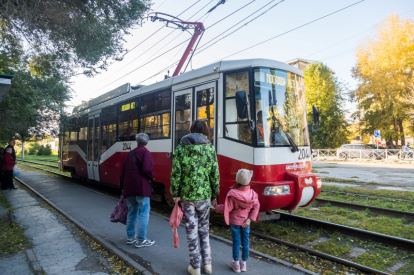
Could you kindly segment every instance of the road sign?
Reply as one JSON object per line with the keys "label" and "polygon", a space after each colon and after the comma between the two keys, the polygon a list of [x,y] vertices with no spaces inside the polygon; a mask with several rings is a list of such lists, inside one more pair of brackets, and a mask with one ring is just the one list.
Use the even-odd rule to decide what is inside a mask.
{"label": "road sign", "polygon": [[375,130],[374,132],[374,136],[375,138],[379,138],[380,136],[380,130]]}

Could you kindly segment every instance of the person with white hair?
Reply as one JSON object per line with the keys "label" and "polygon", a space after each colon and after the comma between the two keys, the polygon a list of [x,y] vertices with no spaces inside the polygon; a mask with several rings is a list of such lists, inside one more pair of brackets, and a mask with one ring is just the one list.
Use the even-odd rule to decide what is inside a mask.
{"label": "person with white hair", "polygon": [[[151,180],[154,180],[155,174],[153,171],[155,164],[152,156],[150,152],[146,147],[148,143],[149,139],[148,135],[144,133],[140,133],[135,136],[138,145],[135,149],[130,151],[124,160],[120,183],[123,190],[123,196],[125,197],[128,209],[126,228],[127,238],[127,244],[130,245],[135,244],[136,248],[151,246],[156,242],[153,240],[147,239],[147,226],[149,221],[150,203],[150,198],[152,194]],[[137,235],[135,231],[137,223],[139,224]]]}
{"label": "person with white hair", "polygon": [[[213,199],[212,205],[217,213],[223,213],[226,224],[230,225],[232,235],[233,247],[233,259],[230,265],[233,270],[237,273],[243,271],[247,271],[247,261],[249,254],[249,239],[250,225],[251,221],[258,222],[260,205],[258,199],[258,195],[254,190],[250,189],[250,181],[254,172],[246,169],[240,169],[236,175],[236,183],[228,193],[225,200],[224,204],[217,205],[217,201]],[[242,254],[241,261],[239,261],[239,256],[240,243],[242,247]]]}
{"label": "person with white hair", "polygon": [[8,147],[7,147],[4,154],[3,159],[3,167],[2,169],[3,173],[2,188],[5,189],[18,189],[14,186],[13,181],[13,170],[15,163],[11,155],[12,153],[12,148]]}

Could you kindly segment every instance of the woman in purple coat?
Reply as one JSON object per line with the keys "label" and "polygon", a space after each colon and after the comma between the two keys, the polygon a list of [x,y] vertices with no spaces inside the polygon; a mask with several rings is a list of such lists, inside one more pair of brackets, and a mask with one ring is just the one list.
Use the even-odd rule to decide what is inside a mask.
{"label": "woman in purple coat", "polygon": [[[135,243],[135,247],[140,248],[140,247],[151,246],[155,243],[155,241],[147,239],[147,227],[149,218],[150,204],[150,198],[152,194],[149,180],[152,180],[156,177],[153,171],[155,164],[153,158],[150,152],[146,147],[149,139],[148,135],[144,133],[136,134],[136,139],[138,146],[128,154],[124,161],[123,166],[121,180],[121,185],[123,189],[123,196],[125,197],[128,208],[128,212],[126,228],[127,236],[127,244],[130,245]],[[137,235],[134,233],[137,225],[137,220],[139,225]],[[134,160],[133,153],[135,156],[135,162]]]}

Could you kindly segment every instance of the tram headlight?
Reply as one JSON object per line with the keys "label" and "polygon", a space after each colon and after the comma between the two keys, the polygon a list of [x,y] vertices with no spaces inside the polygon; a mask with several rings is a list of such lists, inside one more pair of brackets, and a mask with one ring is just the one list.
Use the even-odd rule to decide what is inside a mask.
{"label": "tram headlight", "polygon": [[322,187],[322,179],[317,179],[317,187],[318,189]]}
{"label": "tram headlight", "polygon": [[290,194],[290,186],[288,185],[282,185],[280,186],[269,186],[264,189],[264,195],[273,196],[283,195]]}

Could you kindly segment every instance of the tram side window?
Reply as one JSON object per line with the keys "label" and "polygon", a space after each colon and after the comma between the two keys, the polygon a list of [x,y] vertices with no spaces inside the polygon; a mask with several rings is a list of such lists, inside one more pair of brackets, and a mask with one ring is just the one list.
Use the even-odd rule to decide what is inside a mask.
{"label": "tram side window", "polygon": [[118,140],[122,141],[135,140],[135,136],[138,130],[138,114],[137,101],[130,101],[121,103],[118,107]]}
{"label": "tram side window", "polygon": [[77,143],[80,148],[85,154],[87,150],[87,139],[88,121],[88,116],[86,115],[83,116],[78,118],[78,125],[79,131]]}
{"label": "tram side window", "polygon": [[241,91],[245,91],[250,96],[249,83],[249,74],[246,70],[246,72],[230,73],[225,76],[225,136],[229,138],[238,140],[247,143],[252,143],[252,139],[251,130],[247,119],[243,119],[239,118],[237,114],[236,103],[236,92]]}
{"label": "tram side window", "polygon": [[158,92],[145,96],[141,98],[141,117],[140,132],[146,133],[152,139],[170,138],[170,125],[171,103],[171,94],[170,89],[162,91]]}
{"label": "tram side window", "polygon": [[102,131],[102,135],[101,150],[100,154],[104,153],[106,150],[116,142],[117,124],[117,106],[113,106],[102,110],[101,117]]}

